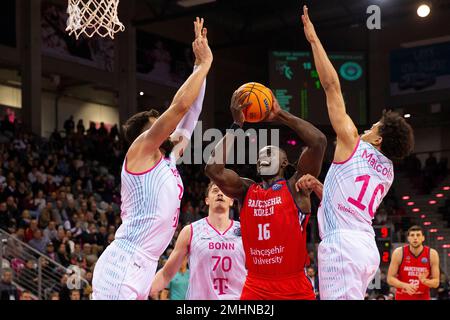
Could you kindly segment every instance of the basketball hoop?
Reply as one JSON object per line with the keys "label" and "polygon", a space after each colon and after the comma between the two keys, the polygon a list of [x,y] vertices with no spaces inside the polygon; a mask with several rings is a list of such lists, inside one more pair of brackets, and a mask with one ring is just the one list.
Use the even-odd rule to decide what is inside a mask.
{"label": "basketball hoop", "polygon": [[69,35],[74,34],[77,40],[83,32],[87,37],[91,37],[97,34],[104,38],[108,36],[114,40],[115,33],[126,30],[124,26],[119,20],[118,15],[118,10],[119,0],[68,0],[68,5],[67,12],[69,16],[66,29],[69,33]]}

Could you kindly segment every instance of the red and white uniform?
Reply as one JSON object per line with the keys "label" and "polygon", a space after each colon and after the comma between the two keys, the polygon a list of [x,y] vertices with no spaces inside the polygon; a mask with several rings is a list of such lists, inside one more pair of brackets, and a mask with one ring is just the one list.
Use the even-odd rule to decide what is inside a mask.
{"label": "red and white uniform", "polygon": [[352,154],[348,160],[339,163],[335,162],[331,165],[324,182],[323,198],[318,211],[318,222],[321,241],[318,251],[318,256],[320,296],[321,300],[363,300],[368,286],[373,279],[379,266],[380,258],[372,225],[372,220],[378,207],[389,190],[394,178],[393,163],[369,143],[359,140]]}
{"label": "red and white uniform", "polygon": [[277,181],[266,190],[260,184],[253,184],[248,191],[240,213],[241,228],[248,272],[241,299],[246,300],[255,300],[266,299],[270,300],[293,299],[315,299],[314,291],[310,282],[307,278],[304,270],[307,257],[306,242],[306,232],[307,216],[302,214],[298,208],[292,196],[286,181],[282,179]]}
{"label": "red and white uniform", "polygon": [[399,267],[398,274],[398,280],[408,283],[416,284],[418,285],[418,289],[414,295],[410,295],[401,289],[397,289],[396,294],[396,300],[430,300],[430,288],[421,283],[418,277],[421,273],[428,272],[428,276],[431,274],[430,249],[428,246],[424,246],[422,251],[417,257],[410,252],[409,245],[403,246],[402,255],[402,261]]}
{"label": "red and white uniform", "polygon": [[191,239],[189,247],[189,259],[190,275],[188,291],[186,296],[188,300],[236,300],[240,298],[247,271],[245,267],[245,256],[242,243],[240,223],[232,220],[229,228],[222,233],[216,229],[209,223],[208,218],[204,218],[191,224]]}

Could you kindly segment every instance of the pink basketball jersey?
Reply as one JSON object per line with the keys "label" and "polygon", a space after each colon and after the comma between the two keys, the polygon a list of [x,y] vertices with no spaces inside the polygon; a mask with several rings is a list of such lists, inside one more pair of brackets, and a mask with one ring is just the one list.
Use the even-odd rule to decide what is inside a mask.
{"label": "pink basketball jersey", "polygon": [[190,274],[189,287],[186,296],[188,300],[238,300],[240,297],[247,273],[245,266],[245,256],[242,243],[241,234],[240,223],[236,221],[231,221],[231,225],[225,232],[221,233],[209,224],[208,218],[204,218],[191,224],[191,240],[189,250],[189,262]]}
{"label": "pink basketball jersey", "polygon": [[154,260],[158,260],[172,239],[178,223],[180,207],[184,186],[177,169],[175,156],[171,153],[170,157],[163,158],[148,171],[140,173],[132,173],[127,170],[125,159],[121,175],[121,197],[122,201],[121,214],[122,223],[115,234],[115,239],[129,250],[140,250]]}
{"label": "pink basketball jersey", "polygon": [[345,230],[364,231],[374,235],[372,224],[372,220],[378,207],[389,190],[392,184],[394,177],[393,162],[370,144],[363,141],[359,140],[351,157],[346,161],[338,163],[334,162],[331,166],[326,176],[324,184],[323,197],[321,204],[318,211],[319,232],[322,239],[332,233],[341,230]]}

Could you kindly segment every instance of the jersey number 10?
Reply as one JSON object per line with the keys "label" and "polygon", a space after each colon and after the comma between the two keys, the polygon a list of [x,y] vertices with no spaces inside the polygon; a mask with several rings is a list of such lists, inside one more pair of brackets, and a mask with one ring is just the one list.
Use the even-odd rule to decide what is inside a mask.
{"label": "jersey number 10", "polygon": [[[363,211],[366,209],[366,205],[363,204],[362,201],[367,190],[369,182],[371,177],[368,175],[361,175],[363,176],[358,176],[355,180],[355,182],[361,182],[362,180],[363,184],[357,200],[351,197],[350,197],[346,200],[350,203],[355,206],[359,209]],[[380,183],[375,189],[373,193],[370,201],[368,206],[368,210],[371,217],[372,219],[375,215],[374,209],[373,207],[375,200],[376,196],[379,192],[384,193],[384,186]],[[375,210],[376,212],[376,207]]]}

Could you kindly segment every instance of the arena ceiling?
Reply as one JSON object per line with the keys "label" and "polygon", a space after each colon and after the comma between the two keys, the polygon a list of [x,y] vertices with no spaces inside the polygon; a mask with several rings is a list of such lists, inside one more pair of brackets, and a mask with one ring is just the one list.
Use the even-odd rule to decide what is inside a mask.
{"label": "arena ceiling", "polygon": [[[211,31],[214,36],[216,48],[232,46],[254,41],[260,42],[283,33],[294,31],[300,27],[300,10],[303,3],[308,5],[315,23],[321,30],[349,26],[357,26],[365,23],[367,18],[366,10],[369,5],[375,4],[380,6],[383,24],[387,24],[391,21],[411,14],[415,15],[418,4],[424,1],[408,0],[319,0],[311,1],[287,0],[169,0],[136,0],[136,11],[133,23],[140,29],[159,34],[183,42],[190,41],[192,33],[191,28],[183,26],[190,26],[192,19],[196,16],[204,16]],[[450,10],[450,0],[432,0],[432,10]],[[208,2],[188,7],[182,6],[182,2]]]}

